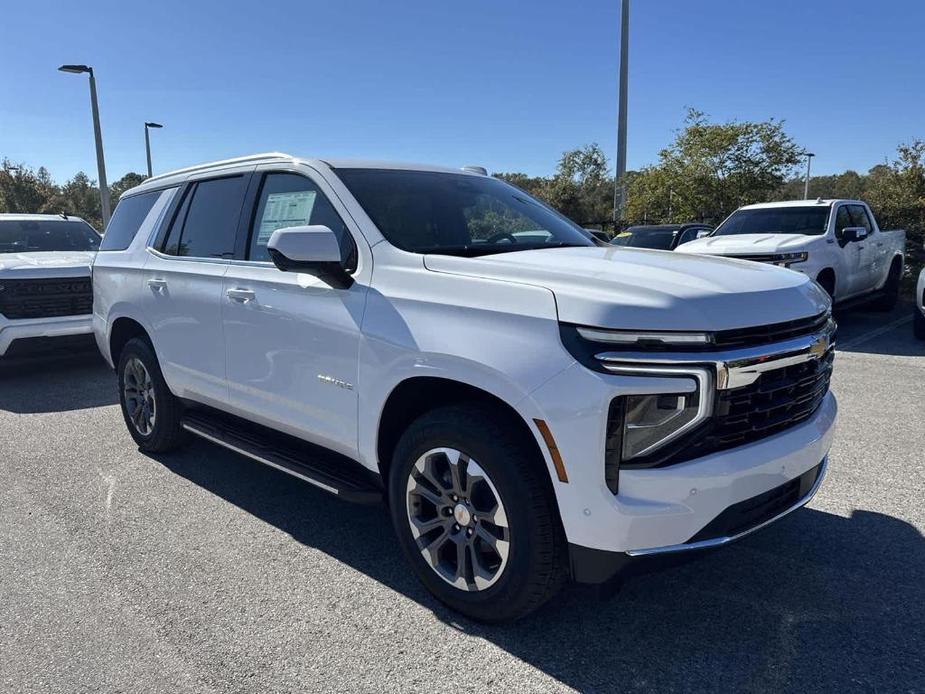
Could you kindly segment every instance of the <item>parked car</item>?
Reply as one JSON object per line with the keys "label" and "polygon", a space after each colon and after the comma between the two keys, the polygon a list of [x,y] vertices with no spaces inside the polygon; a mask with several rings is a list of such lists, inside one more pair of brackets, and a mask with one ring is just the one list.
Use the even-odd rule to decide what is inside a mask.
{"label": "parked car", "polygon": [[904,260],[905,232],[901,230],[885,231],[880,229],[867,204],[857,200],[826,200],[818,199],[748,205],[735,211],[709,237],[686,243],[679,252],[718,255],[779,265],[802,273],[816,280],[836,302],[863,297],[875,297],[875,306],[882,310],[891,310],[898,300]]}
{"label": "parked car", "polygon": [[91,262],[100,243],[100,235],[85,221],[74,216],[37,214],[0,214],[0,358],[30,355],[54,349],[79,346],[93,347],[91,315],[92,311]]}
{"label": "parked car", "polygon": [[925,268],[919,274],[915,292],[913,324],[915,336],[920,339],[925,340]]}
{"label": "parked car", "polygon": [[703,224],[665,224],[663,225],[641,225],[628,227],[625,231],[619,233],[609,242],[613,245],[640,248],[645,248],[663,250],[672,250],[682,244],[712,233],[713,227]]}
{"label": "parked car", "polygon": [[521,617],[552,597],[567,578],[599,584],[649,557],[724,545],[804,505],[822,483],[837,407],[829,388],[834,330],[828,296],[809,278],[776,267],[600,246],[569,220],[501,180],[466,171],[435,167],[309,159],[273,154],[223,161],[150,178],[123,196],[94,265],[94,329],[101,352],[117,370],[123,419],[141,450],[154,453],[177,447],[190,433],[300,478],[331,494],[357,501],[386,500],[401,548],[417,577],[440,600],[476,620],[499,621]]}

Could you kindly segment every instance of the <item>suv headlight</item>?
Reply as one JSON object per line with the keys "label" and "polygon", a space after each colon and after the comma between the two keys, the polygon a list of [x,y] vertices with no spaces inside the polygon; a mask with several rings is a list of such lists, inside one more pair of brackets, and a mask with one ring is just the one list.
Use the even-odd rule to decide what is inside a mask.
{"label": "suv headlight", "polygon": [[713,410],[713,386],[711,373],[705,368],[677,368],[654,366],[617,367],[613,372],[628,375],[656,377],[677,377],[678,388],[675,392],[670,385],[658,393],[620,395],[612,401],[608,416],[605,449],[605,480],[611,491],[616,494],[620,466],[645,467],[658,464],[658,451],[709,419]]}
{"label": "suv headlight", "polygon": [[808,259],[808,252],[795,252],[791,253],[787,253],[781,254],[775,258],[774,264],[779,265],[784,267],[788,267],[793,264],[804,262]]}

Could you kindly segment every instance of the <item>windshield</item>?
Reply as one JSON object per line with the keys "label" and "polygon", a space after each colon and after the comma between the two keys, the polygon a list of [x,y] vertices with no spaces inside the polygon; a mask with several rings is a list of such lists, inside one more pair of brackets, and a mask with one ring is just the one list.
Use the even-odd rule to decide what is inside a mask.
{"label": "windshield", "polygon": [[579,227],[518,189],[494,178],[448,173],[377,169],[346,169],[337,171],[338,175],[388,241],[401,249],[412,252],[473,256],[540,248],[597,245]]}
{"label": "windshield", "polygon": [[15,253],[49,251],[96,251],[100,244],[100,236],[84,221],[30,220],[0,220],[0,253]]}
{"label": "windshield", "polygon": [[614,245],[641,248],[665,250],[670,250],[677,228],[659,228],[631,227],[619,234],[610,242]]}
{"label": "windshield", "polygon": [[821,235],[826,232],[830,210],[830,206],[799,206],[797,207],[781,207],[757,209],[741,209],[736,211],[721,224],[712,235],[716,236],[759,233],[764,234],[788,234]]}

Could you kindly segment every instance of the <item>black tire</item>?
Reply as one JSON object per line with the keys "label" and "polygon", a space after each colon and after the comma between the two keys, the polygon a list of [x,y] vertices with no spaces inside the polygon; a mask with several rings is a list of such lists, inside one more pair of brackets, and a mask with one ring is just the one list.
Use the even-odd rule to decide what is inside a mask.
{"label": "black tire", "polygon": [[894,262],[891,267],[885,284],[876,297],[870,304],[871,308],[877,311],[887,312],[891,311],[896,307],[899,297],[901,282],[901,263]]}
{"label": "black tire", "polygon": [[925,340],[925,316],[919,308],[915,306],[914,310],[913,329],[915,337],[921,340]]}
{"label": "black tire", "polygon": [[[151,453],[164,452],[174,449],[185,441],[186,435],[180,424],[183,408],[179,400],[172,394],[163,377],[154,351],[148,340],[141,338],[133,338],[126,343],[119,356],[118,373],[120,404],[125,423],[132,437],[142,451]],[[130,371],[133,360],[140,361],[150,378],[154,414],[148,431],[142,431],[132,418],[126,390],[126,381],[131,382],[134,378]]]}
{"label": "black tire", "polygon": [[[389,503],[391,516],[401,547],[418,578],[437,599],[468,617],[481,622],[505,622],[520,618],[541,606],[560,590],[567,577],[567,549],[545,464],[533,446],[509,424],[507,414],[482,405],[457,405],[438,409],[420,417],[404,432],[395,450],[389,476]],[[423,556],[415,541],[409,517],[408,492],[409,478],[416,463],[427,451],[448,446],[461,452],[477,463],[492,481],[506,512],[510,542],[506,561],[491,585],[480,590],[463,590],[444,580]]]}
{"label": "black tire", "polygon": [[829,296],[834,304],[835,288],[835,275],[829,270],[821,272],[816,281],[820,286]]}

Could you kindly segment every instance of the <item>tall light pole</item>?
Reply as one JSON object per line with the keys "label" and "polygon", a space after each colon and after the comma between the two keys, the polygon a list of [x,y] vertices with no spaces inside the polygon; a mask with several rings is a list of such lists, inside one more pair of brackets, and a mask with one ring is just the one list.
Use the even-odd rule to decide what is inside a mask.
{"label": "tall light pole", "polygon": [[67,64],[59,67],[59,71],[78,74],[83,73],[89,74],[89,78],[91,105],[95,139],[101,205],[102,225],[105,230],[111,216],[110,195],[106,175],[96,89],[95,77],[92,67],[84,65],[75,65]]}
{"label": "tall light pole", "polygon": [[149,128],[156,128],[158,129],[163,127],[162,125],[154,122],[145,122],[145,141],[147,164],[147,174],[149,178],[152,176],[152,166],[149,133]]}
{"label": "tall light pole", "polygon": [[811,160],[815,155],[814,153],[804,152],[804,156],[806,156],[807,164],[806,169],[806,173],[804,185],[804,200],[809,199],[809,184],[810,180]]}
{"label": "tall light pole", "polygon": [[625,189],[622,182],[626,172],[627,109],[628,69],[629,0],[622,0],[619,77],[618,113],[616,163],[614,187],[613,218],[615,229],[625,200]]}

